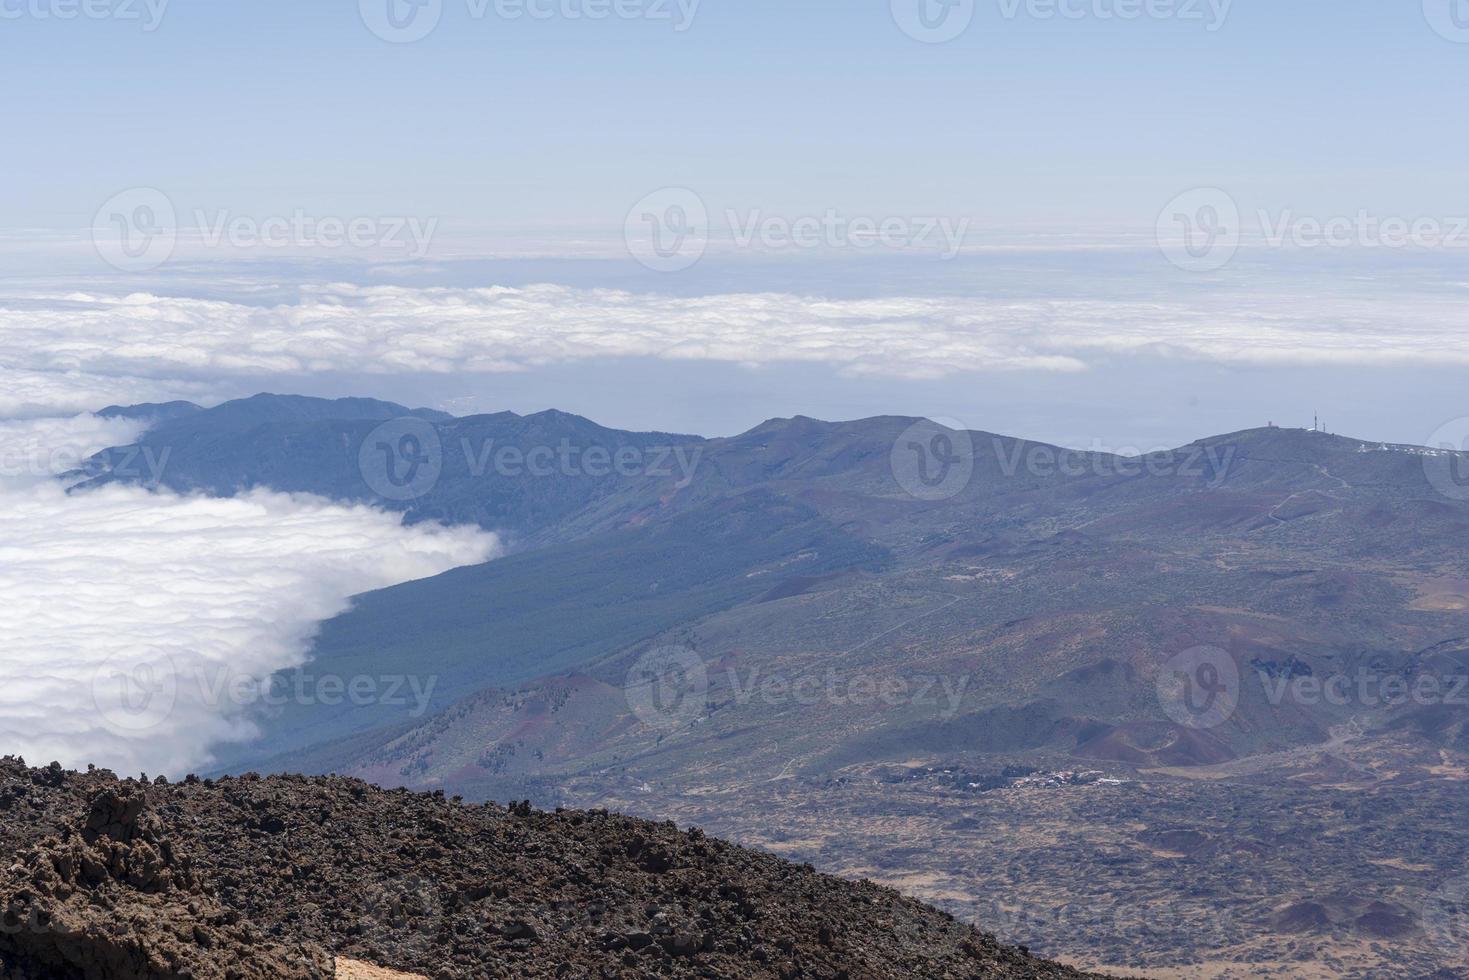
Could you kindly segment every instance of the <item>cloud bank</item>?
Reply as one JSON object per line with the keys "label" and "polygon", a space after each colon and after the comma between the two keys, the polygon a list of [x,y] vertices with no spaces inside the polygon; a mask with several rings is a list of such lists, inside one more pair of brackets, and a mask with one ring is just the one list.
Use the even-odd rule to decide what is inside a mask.
{"label": "cloud bank", "polygon": [[[284,301],[278,288],[240,289],[235,298],[33,290],[0,297],[0,418],[87,411],[104,404],[183,398],[213,402],[255,379],[329,374],[486,374],[613,358],[767,366],[805,363],[860,377],[931,378],[986,371],[1076,372],[1136,354],[1240,365],[1469,364],[1461,295],[1343,284],[1336,290],[1205,291],[1183,297],[1144,287],[1136,296],[1043,299],[965,297],[832,299],[768,292],[685,297],[555,285],[482,289],[331,285],[303,287]],[[133,442],[136,424],[83,417],[0,421],[0,588],[12,621],[0,660],[0,752],[20,752],[34,762],[97,763],[122,770],[178,773],[207,763],[211,745],[252,735],[247,720],[260,692],[247,684],[303,662],[318,623],[343,611],[351,595],[486,560],[498,553],[496,539],[475,529],[403,528],[397,515],[265,492],[228,500],[179,497],[120,486],[70,497],[53,478],[101,448]]]}
{"label": "cloud bank", "polygon": [[[250,683],[303,663],[318,623],[344,611],[352,595],[488,560],[499,551],[495,537],[474,528],[402,527],[400,516],[306,497],[259,492],[232,499],[192,498],[119,486],[70,496],[43,469],[128,440],[137,433],[133,424],[85,418],[0,423],[0,442],[8,463],[0,479],[0,588],[9,618],[0,652],[0,752],[22,754],[32,763],[97,764],[125,772],[180,774],[208,762],[210,746],[254,734],[245,716],[259,705],[260,688]],[[377,687],[361,696],[387,692],[381,679],[371,679]]]}
{"label": "cloud bank", "polygon": [[475,289],[332,285],[304,287],[293,303],[269,305],[165,295],[36,294],[0,301],[0,406],[5,414],[92,408],[100,394],[118,402],[193,396],[231,378],[351,373],[486,373],[529,370],[549,364],[624,357],[762,365],[819,363],[848,375],[918,378],[1001,370],[1080,371],[1111,358],[1143,354],[1236,364],[1469,364],[1469,333],[1462,328],[1462,299],[1451,295],[1388,294],[1212,292],[1176,301],[1156,298],[1015,300],[968,297],[825,299],[782,293],[742,293],[689,297],[554,285]]}

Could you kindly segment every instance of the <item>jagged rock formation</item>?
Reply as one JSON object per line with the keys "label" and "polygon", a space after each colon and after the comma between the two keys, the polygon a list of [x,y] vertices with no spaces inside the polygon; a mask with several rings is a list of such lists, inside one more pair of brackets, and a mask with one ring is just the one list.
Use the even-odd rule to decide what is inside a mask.
{"label": "jagged rock formation", "polygon": [[[227,980],[315,980],[332,976],[331,960],[321,947],[297,945],[289,949],[266,940],[241,914],[214,901],[193,871],[191,859],[175,850],[158,815],[150,811],[147,793],[139,786],[121,784],[96,791],[81,818],[17,852],[14,862],[0,876],[0,975],[9,980],[49,980],[79,976],[94,980],[129,980],[218,977]],[[32,776],[33,784],[58,789],[66,785],[66,777],[54,768]]]}
{"label": "jagged rock formation", "polygon": [[1040,961],[885,888],[839,880],[692,832],[601,812],[540,813],[525,804],[472,806],[438,796],[388,792],[342,778],[256,777],[175,784],[116,779],[111,773],[29,769],[16,760],[0,760],[0,846],[17,857],[0,879],[0,979],[13,980],[200,978],[303,980],[334,976],[333,954],[436,978],[696,977],[840,980],[1079,977],[1075,971]]}

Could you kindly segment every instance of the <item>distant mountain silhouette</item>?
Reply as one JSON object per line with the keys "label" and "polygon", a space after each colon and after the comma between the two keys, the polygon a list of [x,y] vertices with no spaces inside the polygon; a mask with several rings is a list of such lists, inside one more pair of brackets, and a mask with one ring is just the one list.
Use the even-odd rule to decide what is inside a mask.
{"label": "distant mountain silhouette", "polygon": [[[1139,459],[1080,452],[989,433],[954,433],[902,416],[833,423],[802,417],[772,420],[731,439],[616,431],[563,412],[459,418],[366,399],[336,401],[264,395],[201,412],[175,410],[138,444],[167,457],[163,485],[224,495],[259,486],[400,508],[411,521],[471,522],[506,534],[511,557],[358,598],[352,610],[323,627],[309,672],[355,676],[413,668],[437,679],[429,717],[410,717],[408,705],[289,705],[269,719],[258,744],[222,749],[221,764],[352,770],[485,792],[505,779],[535,779],[637,756],[650,773],[699,755],[748,752],[747,737],[725,738],[716,719],[678,740],[637,725],[624,700],[591,697],[583,730],[605,732],[613,742],[546,744],[507,761],[482,752],[525,721],[490,708],[507,688],[554,700],[572,677],[574,690],[621,689],[631,664],[655,642],[694,642],[713,669],[711,704],[727,697],[728,663],[786,675],[815,661],[848,670],[972,677],[963,702],[945,714],[910,706],[876,715],[834,702],[800,714],[812,770],[963,746],[1009,752],[1046,751],[1140,765],[1212,763],[1319,741],[1354,713],[1329,704],[1271,705],[1255,676],[1294,663],[1317,674],[1389,663],[1393,670],[1449,669],[1469,656],[1447,642],[1469,634],[1469,598],[1428,569],[1457,560],[1469,538],[1469,504],[1440,492],[1425,467],[1428,452],[1300,430],[1262,428],[1219,436]],[[1189,729],[1160,709],[1155,681],[1168,658],[1198,645],[1226,649],[1245,677],[1239,710],[1220,726]],[[362,445],[384,423],[407,419],[421,441],[437,441],[439,472],[413,500],[377,494]],[[933,495],[906,468],[928,451],[956,453],[966,477]],[[1371,722],[1431,738],[1458,737],[1457,716],[1414,723],[1403,708]],[[84,487],[135,478],[109,468],[128,447],[96,456]],[[727,713],[735,730],[760,732],[768,710],[747,704]],[[538,448],[551,463],[535,474],[523,464]],[[636,466],[607,468],[620,451]],[[577,718],[572,696],[557,720]]]}
{"label": "distant mountain silhouette", "polygon": [[276,679],[283,691],[308,690],[321,678],[415,681],[425,699],[286,697],[255,715],[259,739],[217,748],[216,770],[353,774],[384,785],[677,818],[850,876],[887,880],[1017,940],[1085,964],[1171,965],[1213,961],[1226,946],[1239,972],[1290,971],[1308,944],[1317,957],[1351,956],[1359,975],[1431,974],[1442,952],[1406,903],[1469,855],[1454,832],[1469,755],[1469,455],[1272,427],[1221,435],[1137,459],[893,417],[834,423],[777,418],[730,439],[616,431],[561,412],[454,419],[385,403],[260,397],[206,411],[169,410],[137,444],[89,461],[80,490],[121,480],[224,495],[263,486],[401,510],[407,520],[479,524],[506,536],[506,558],[358,597],[349,611],[322,626],[309,663]]}

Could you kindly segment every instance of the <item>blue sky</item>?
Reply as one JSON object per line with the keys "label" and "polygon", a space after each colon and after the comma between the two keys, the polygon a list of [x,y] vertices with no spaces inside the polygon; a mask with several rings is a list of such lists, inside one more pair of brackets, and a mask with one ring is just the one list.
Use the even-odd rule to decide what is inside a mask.
{"label": "blue sky", "polygon": [[[550,16],[501,17],[495,0],[440,0],[435,29],[414,43],[391,43],[370,30],[391,1],[0,0],[0,80],[7,88],[0,240],[0,414],[66,410],[132,396],[228,397],[251,389],[373,394],[464,410],[567,408],[621,425],[727,434],[774,415],[926,414],[1073,445],[1152,448],[1268,421],[1305,422],[1318,407],[1345,433],[1415,443],[1462,415],[1463,301],[1469,294],[1469,142],[1461,105],[1469,70],[1469,0],[976,0],[969,26],[946,44],[923,43],[901,29],[919,0],[596,0],[522,0]],[[771,218],[785,224],[821,214],[963,225],[965,251],[950,261],[926,248],[740,248],[724,225]],[[287,216],[418,220],[435,231],[424,255],[243,245],[199,247],[211,222],[243,219],[249,228]],[[666,187],[694,191],[717,238],[701,261],[672,273],[631,261],[621,237],[633,203]],[[87,234],[111,197],[140,187],[164,193],[180,224],[180,243],[159,268],[109,268]],[[1223,190],[1246,247],[1196,269],[1171,264],[1154,239],[1171,200],[1197,187]],[[1426,220],[1457,247],[1297,249],[1319,223],[1361,214],[1368,228]],[[496,340],[460,337],[446,356],[433,291],[546,284],[566,290],[464,307]],[[357,321],[311,345],[260,339],[285,324],[330,320],[342,305],[371,320],[377,348]],[[311,290],[333,283],[404,289],[387,304],[340,290],[323,306]],[[139,308],[175,327],[168,342],[132,344]],[[1300,221],[1284,247],[1258,241],[1257,225]],[[848,334],[820,336],[823,300],[835,302]],[[630,16],[569,18],[589,2]],[[159,298],[140,306],[114,302],[133,292]],[[861,304],[900,299],[883,315]]]}
{"label": "blue sky", "polygon": [[[1069,0],[1082,19],[1040,19],[1008,0],[980,0],[970,30],[946,45],[919,44],[897,29],[888,0],[702,0],[687,31],[657,19],[541,20],[472,16],[471,0],[446,0],[438,29],[419,43],[389,45],[367,31],[355,2],[171,0],[151,33],[143,0],[94,0],[103,4],[133,3],[142,20],[0,19],[0,79],[12,95],[3,114],[13,137],[0,165],[8,187],[4,227],[82,227],[108,194],[135,185],[163,187],[184,205],[274,212],[293,208],[437,215],[453,226],[492,233],[515,229],[616,227],[631,202],[662,185],[694,187],[718,207],[966,214],[984,226],[1150,226],[1158,207],[1183,188],[1216,183],[1263,207],[1429,211],[1460,204],[1469,155],[1461,108],[1469,50],[1434,33],[1418,0],[1234,0],[1218,30],[1208,0],[1176,0],[1177,17],[1101,20],[1118,0]],[[11,14],[68,0],[4,0]]]}

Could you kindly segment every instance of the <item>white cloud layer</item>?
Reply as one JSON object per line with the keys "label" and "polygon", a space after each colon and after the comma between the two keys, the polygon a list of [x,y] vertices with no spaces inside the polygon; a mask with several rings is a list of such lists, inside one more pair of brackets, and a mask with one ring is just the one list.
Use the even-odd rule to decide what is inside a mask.
{"label": "white cloud layer", "polygon": [[176,774],[208,762],[211,745],[251,735],[248,718],[259,690],[230,683],[302,664],[317,624],[345,610],[349,596],[493,558],[499,542],[477,529],[404,528],[395,514],[266,492],[221,501],[116,487],[69,497],[53,478],[101,448],[132,442],[139,430],[133,422],[40,417],[122,403],[180,398],[215,402],[255,378],[345,374],[495,373],[607,358],[819,365],[854,376],[924,378],[997,370],[1081,371],[1109,360],[1139,354],[1232,364],[1469,364],[1462,298],[1452,293],[1351,287],[1329,289],[1202,291],[1184,296],[1142,289],[1137,297],[1021,299],[963,297],[824,299],[781,293],[739,293],[686,297],[551,285],[487,289],[308,286],[287,303],[142,294],[24,292],[0,297],[0,418],[29,417],[0,423],[0,593],[12,624],[0,652],[0,749],[32,760]]}
{"label": "white cloud layer", "polygon": [[[402,527],[400,517],[365,507],[340,506],[320,499],[261,492],[233,499],[186,497],[118,486],[69,496],[46,472],[106,446],[127,442],[136,433],[133,424],[85,418],[0,423],[6,470],[0,477],[0,590],[7,612],[6,642],[0,648],[0,752],[24,755],[33,764],[101,765],[127,772],[179,774],[208,762],[210,746],[253,734],[245,717],[258,703],[259,688],[243,683],[303,663],[317,624],[345,610],[352,595],[488,560],[499,551],[495,537],[474,528]],[[359,680],[364,698],[388,694],[383,678]]]}
{"label": "white cloud layer", "polygon": [[851,375],[921,378],[975,371],[1018,370],[1079,371],[1108,358],[1142,353],[1236,364],[1469,364],[1469,331],[1463,330],[1461,297],[1389,290],[1372,295],[1303,291],[1297,294],[1217,291],[1173,300],[1156,298],[1013,300],[960,297],[827,300],[773,292],[684,297],[549,285],[476,289],[336,286],[306,286],[295,303],[261,306],[223,300],[150,295],[36,294],[0,300],[0,392],[0,413],[94,408],[98,397],[119,401],[197,396],[206,383],[246,377],[352,373],[444,373],[517,371],[548,364],[617,356],[755,364],[818,363]]}

